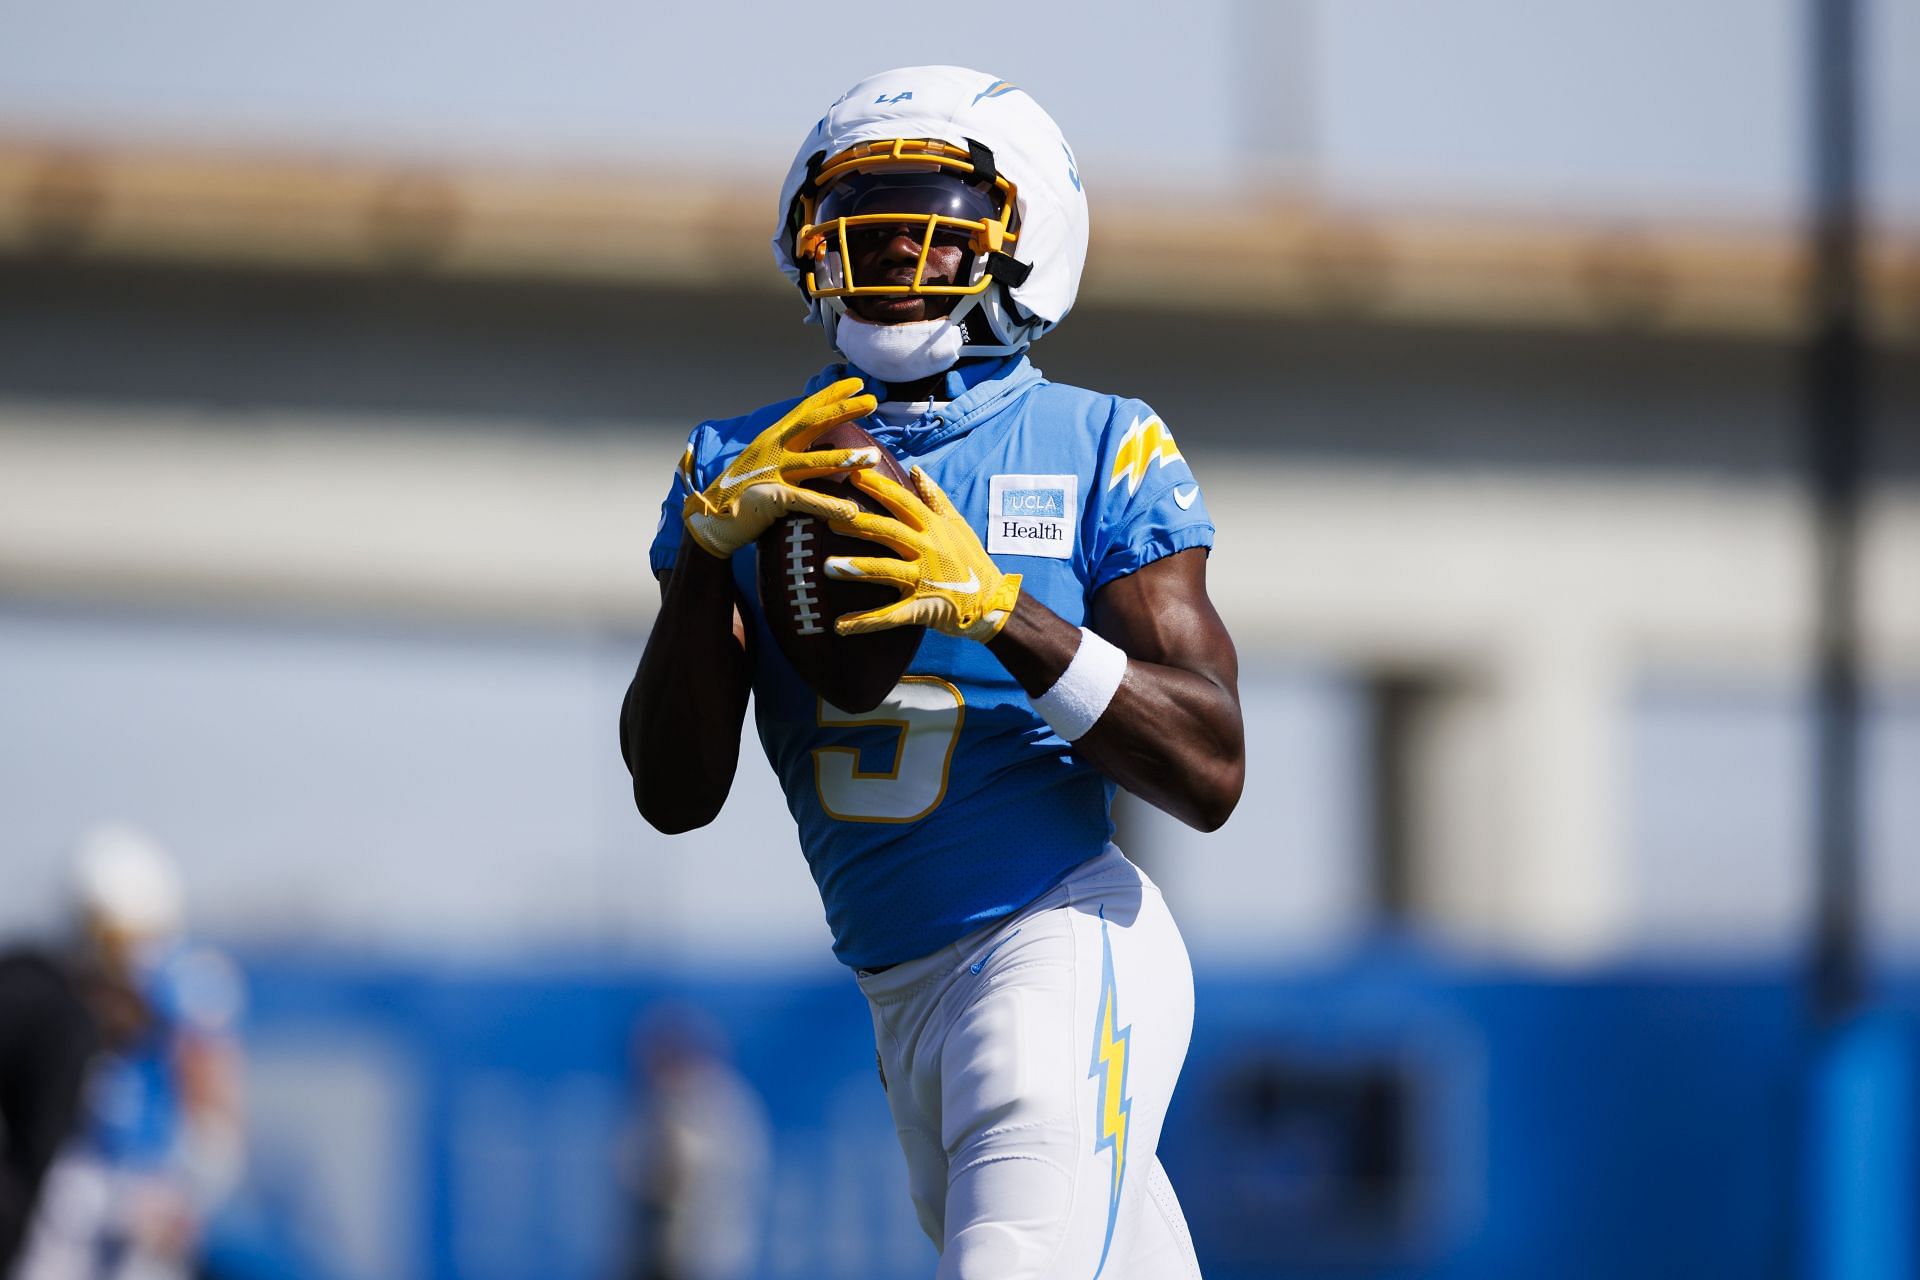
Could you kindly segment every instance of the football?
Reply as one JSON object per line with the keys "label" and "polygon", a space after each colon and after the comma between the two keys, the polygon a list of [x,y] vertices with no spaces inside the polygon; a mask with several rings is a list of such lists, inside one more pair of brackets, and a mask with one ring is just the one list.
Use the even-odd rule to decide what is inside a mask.
{"label": "football", "polygon": [[[828,556],[894,556],[891,547],[830,530],[824,520],[796,513],[776,521],[758,540],[758,585],[764,617],[783,655],[810,687],[831,704],[849,712],[868,712],[885,700],[916,654],[925,628],[905,626],[853,637],[838,636],[833,625],[840,616],[889,604],[900,598],[897,589],[881,584],[830,579],[823,567]],[[878,469],[906,485],[911,480],[896,458],[859,425],[849,422],[830,429],[808,447],[815,450],[873,447],[879,455]],[[876,500],[852,484],[849,476],[835,475],[808,480],[804,487],[851,500],[870,511],[887,514]]]}

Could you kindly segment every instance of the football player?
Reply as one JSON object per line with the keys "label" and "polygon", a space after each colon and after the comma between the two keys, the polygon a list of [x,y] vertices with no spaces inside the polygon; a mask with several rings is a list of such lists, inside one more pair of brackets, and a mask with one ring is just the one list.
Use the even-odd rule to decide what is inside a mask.
{"label": "football player", "polygon": [[184,931],[184,895],[172,857],[145,832],[122,824],[104,824],[83,835],[74,855],[75,921],[106,1049],[90,1065],[77,1130],[49,1172],[14,1280],[180,1280],[198,1274],[203,1233],[214,1211],[234,1191],[243,1173],[245,1145],[240,1052],[234,1028],[244,993],[238,968],[221,952],[189,942]]}
{"label": "football player", "polygon": [[[909,67],[855,84],[808,133],[782,186],[774,254],[840,358],[812,378],[805,395],[693,430],[651,551],[663,603],[622,712],[621,736],[641,814],[666,833],[698,828],[716,816],[730,788],[750,692],[762,743],[787,795],[840,957],[870,1001],[881,1070],[921,1224],[941,1251],[941,1280],[1198,1276],[1185,1222],[1154,1151],[1192,1028],[1192,980],[1186,949],[1157,888],[1111,844],[1110,804],[1117,783],[1203,831],[1219,827],[1234,809],[1245,777],[1235,651],[1204,587],[1213,522],[1172,432],[1145,403],[1047,381],[1025,354],[1072,306],[1085,259],[1089,216],[1076,159],[1054,122],[1019,85],[959,67]],[[783,514],[803,512],[874,543],[873,555],[830,558],[828,576],[887,582],[899,600],[836,620],[841,635],[912,624],[928,629],[908,672],[879,709],[857,714],[820,700],[778,652],[755,589],[755,540]],[[855,419],[912,469],[905,486],[868,467],[860,451],[809,447],[828,428]],[[846,471],[888,514],[799,487],[809,477]]]}

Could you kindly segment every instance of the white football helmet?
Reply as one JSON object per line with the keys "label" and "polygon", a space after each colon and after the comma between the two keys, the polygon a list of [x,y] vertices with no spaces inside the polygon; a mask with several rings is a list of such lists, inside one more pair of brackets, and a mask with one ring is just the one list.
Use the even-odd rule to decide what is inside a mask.
{"label": "white football helmet", "polygon": [[[1002,355],[1020,351],[1060,321],[1074,303],[1088,248],[1088,208],[1073,155],[1053,119],[1019,86],[978,71],[945,65],[889,70],[858,83],[830,107],[804,140],[781,188],[779,226],[772,243],[779,267],[810,301],[809,322],[822,323],[833,346],[847,297],[865,294],[962,294],[950,315],[965,335],[961,356]],[[898,223],[903,217],[926,222],[923,250],[937,232],[964,239],[972,255],[959,285],[863,283],[850,277],[847,229],[867,223]]]}
{"label": "white football helmet", "polygon": [[183,927],[185,896],[176,864],[166,850],[143,830],[120,822],[98,825],[82,835],[72,853],[74,903],[85,926],[131,944],[160,943],[177,935]]}

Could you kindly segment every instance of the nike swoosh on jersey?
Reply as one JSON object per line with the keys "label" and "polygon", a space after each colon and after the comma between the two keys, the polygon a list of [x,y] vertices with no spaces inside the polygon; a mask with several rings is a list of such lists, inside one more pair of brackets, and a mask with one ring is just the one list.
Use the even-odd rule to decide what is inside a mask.
{"label": "nike swoosh on jersey", "polygon": [[1198,496],[1199,490],[1197,485],[1183,491],[1176,487],[1173,494],[1175,502],[1182,510],[1189,509]]}
{"label": "nike swoosh on jersey", "polygon": [[976,573],[970,571],[969,577],[965,580],[960,582],[947,582],[927,580],[925,585],[938,590],[948,590],[964,593],[976,592],[979,588],[980,584]]}

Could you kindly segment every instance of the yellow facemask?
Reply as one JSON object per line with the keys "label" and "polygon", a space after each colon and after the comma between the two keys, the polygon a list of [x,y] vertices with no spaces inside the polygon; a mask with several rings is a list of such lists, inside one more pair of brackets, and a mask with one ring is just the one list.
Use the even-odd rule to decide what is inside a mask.
{"label": "yellow facemask", "polygon": [[[1017,187],[994,168],[990,153],[977,146],[967,150],[935,140],[892,139],[859,144],[823,161],[795,201],[794,258],[801,265],[806,293],[813,299],[870,296],[980,295],[998,278],[1017,286],[1027,269],[1010,256],[1018,240]],[[855,245],[861,235],[893,227],[920,245],[919,259],[910,283],[863,281],[854,277]],[[960,243],[973,255],[964,282],[945,284],[925,282],[929,253],[936,243]]]}

